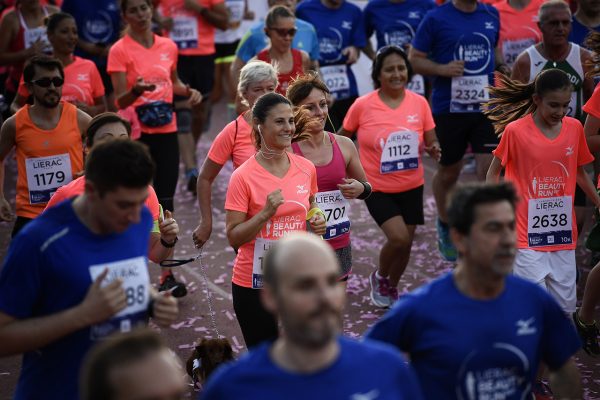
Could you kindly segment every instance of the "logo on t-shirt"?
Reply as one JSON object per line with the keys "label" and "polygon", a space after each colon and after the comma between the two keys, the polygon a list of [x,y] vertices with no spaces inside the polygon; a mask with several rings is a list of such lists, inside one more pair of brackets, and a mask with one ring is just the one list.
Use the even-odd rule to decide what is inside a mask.
{"label": "logo on t-shirt", "polygon": [[80,81],[88,81],[89,79],[89,75],[84,73],[81,73],[77,75],[77,80]]}
{"label": "logo on t-shirt", "polygon": [[385,30],[384,34],[384,40],[387,45],[395,45],[401,47],[403,47],[411,43],[415,35],[414,30],[410,24],[404,21],[397,21],[398,25],[391,26]]}
{"label": "logo on t-shirt", "polygon": [[346,29],[351,30],[352,28],[352,22],[350,21],[342,21],[342,29]]}
{"label": "logo on t-shirt", "polygon": [[420,19],[420,13],[417,11],[410,11],[408,15],[408,18],[411,19]]}
{"label": "logo on t-shirt", "polygon": [[407,123],[418,123],[419,121],[418,114],[414,114],[410,115],[407,115]]}
{"label": "logo on t-shirt", "polygon": [[369,392],[362,394],[364,393],[358,393],[351,395],[351,400],[373,400],[379,397],[379,391],[375,389]]}
{"label": "logo on t-shirt", "polygon": [[465,61],[464,71],[469,74],[477,74],[485,71],[490,64],[493,50],[491,43],[487,36],[482,33],[474,32],[462,36],[455,46],[454,55],[454,60],[461,60]]}
{"label": "logo on t-shirt", "polygon": [[532,325],[535,321],[535,319],[536,318],[532,317],[526,320],[519,320],[516,322],[517,330],[517,336],[530,335],[535,334],[537,331],[536,327],[530,325]]}
{"label": "logo on t-shirt", "polygon": [[495,29],[495,27],[494,23],[490,21],[486,21],[485,24],[485,29]]}
{"label": "logo on t-shirt", "polygon": [[569,146],[567,147],[566,148],[566,154],[564,155],[569,156],[573,154],[574,154],[574,146]]}
{"label": "logo on t-shirt", "polygon": [[297,185],[297,190],[298,188],[297,194],[299,194],[299,195],[308,193],[308,191],[309,190],[305,189],[305,185]]}

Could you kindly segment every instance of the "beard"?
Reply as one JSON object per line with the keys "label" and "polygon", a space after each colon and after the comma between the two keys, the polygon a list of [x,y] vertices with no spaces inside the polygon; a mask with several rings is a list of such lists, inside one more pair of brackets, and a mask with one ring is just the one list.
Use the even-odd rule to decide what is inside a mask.
{"label": "beard", "polygon": [[313,311],[300,318],[293,312],[282,309],[280,313],[281,322],[284,328],[286,337],[291,341],[303,347],[314,349],[322,348],[336,338],[341,331],[342,323],[342,316],[341,311],[333,309],[329,304],[324,303]]}
{"label": "beard", "polygon": [[45,95],[41,96],[34,95],[34,104],[38,104],[46,108],[56,108],[58,105],[61,99],[60,93],[53,91],[48,91]]}

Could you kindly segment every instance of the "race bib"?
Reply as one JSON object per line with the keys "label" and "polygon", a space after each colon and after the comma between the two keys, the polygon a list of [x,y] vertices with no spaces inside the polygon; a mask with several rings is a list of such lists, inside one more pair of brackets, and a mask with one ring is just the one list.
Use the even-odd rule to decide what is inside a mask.
{"label": "race bib", "polygon": [[411,91],[423,96],[425,96],[425,84],[424,79],[422,75],[414,74],[410,82],[408,82],[407,87]]}
{"label": "race bib", "polygon": [[263,287],[263,278],[264,258],[266,253],[275,242],[276,241],[272,240],[261,238],[256,238],[254,248],[253,266],[252,275],[252,289],[259,289]]}
{"label": "race bib", "polygon": [[571,98],[569,103],[569,107],[567,111],[567,116],[569,116],[575,118],[577,117],[577,115],[579,108],[579,91],[575,91],[571,93]]}
{"label": "race bib", "polygon": [[480,112],[480,104],[488,100],[489,98],[487,86],[488,86],[488,75],[477,75],[475,76],[469,76],[453,77],[451,84],[451,93],[450,112],[454,113],[473,112]]}
{"label": "race bib", "polygon": [[326,232],[323,238],[329,240],[347,233],[350,231],[349,208],[349,202],[342,194],[340,190],[332,190],[334,191],[318,192],[315,197],[315,200],[319,207],[324,212],[326,219]]}
{"label": "race bib", "polygon": [[196,48],[198,45],[198,26],[196,18],[191,16],[173,16],[173,27],[170,33],[170,37],[176,44],[179,49],[183,49]]}
{"label": "race bib", "polygon": [[58,188],[70,182],[72,178],[71,162],[68,154],[62,154],[47,157],[27,158],[25,162],[30,204],[34,204],[47,203]]}
{"label": "race bib", "polygon": [[331,66],[326,66],[320,67],[320,71],[322,75],[324,81],[331,92],[331,93],[335,100],[337,98],[336,93],[343,91],[350,90],[350,81],[348,76],[347,67],[346,65],[333,65]]}
{"label": "race bib", "polygon": [[507,40],[502,43],[502,52],[504,59],[504,61],[511,69],[515,62],[517,57],[525,50],[532,45],[536,43],[535,39],[528,38],[530,39],[511,40]]}
{"label": "race bib", "polygon": [[530,199],[528,203],[528,239],[529,247],[534,247],[573,244],[572,231],[572,196],[557,197]]}
{"label": "race bib", "polygon": [[[384,174],[413,169],[417,169],[419,165],[419,137],[418,133],[410,131],[398,131],[390,134],[382,147],[382,151],[380,163],[380,173]],[[383,142],[383,138],[379,139]]]}
{"label": "race bib", "polygon": [[125,291],[127,303],[126,307],[107,321],[91,327],[91,334],[93,339],[97,339],[105,337],[115,332],[128,332],[136,325],[144,322],[147,316],[147,310],[149,302],[149,289],[150,281],[145,257],[141,256],[133,258],[104,264],[93,265],[89,267],[90,274],[93,282],[107,267],[109,271],[101,286],[105,286],[114,280],[120,278],[123,282],[123,287]]}

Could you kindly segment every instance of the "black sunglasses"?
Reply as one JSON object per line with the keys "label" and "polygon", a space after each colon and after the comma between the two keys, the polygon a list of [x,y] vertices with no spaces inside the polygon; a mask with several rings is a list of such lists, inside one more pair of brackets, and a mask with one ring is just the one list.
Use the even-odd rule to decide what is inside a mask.
{"label": "black sunglasses", "polygon": [[50,87],[51,83],[55,88],[57,87],[61,87],[64,83],[64,79],[59,77],[50,78],[46,77],[47,78],[43,78],[36,80],[30,82],[40,87],[46,88]]}
{"label": "black sunglasses", "polygon": [[269,30],[275,31],[280,37],[284,37],[289,36],[294,37],[297,31],[297,29],[295,28],[288,29],[282,28],[269,28]]}
{"label": "black sunglasses", "polygon": [[376,57],[380,56],[382,53],[387,52],[391,50],[399,51],[405,54],[406,54],[406,50],[397,45],[387,45],[382,47],[377,51],[376,56]]}

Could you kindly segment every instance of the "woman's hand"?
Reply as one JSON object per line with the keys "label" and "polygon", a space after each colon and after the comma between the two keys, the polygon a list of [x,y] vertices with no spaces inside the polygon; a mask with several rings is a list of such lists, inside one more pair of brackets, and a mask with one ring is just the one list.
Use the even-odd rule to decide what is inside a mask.
{"label": "woman's hand", "polygon": [[317,213],[308,221],[312,232],[318,235],[324,235],[326,232],[326,221],[324,217],[321,213]]}
{"label": "woman's hand", "polygon": [[354,199],[361,195],[365,189],[362,183],[355,179],[344,178],[344,183],[337,185],[341,192],[344,197],[348,199]]}
{"label": "woman's hand", "polygon": [[284,202],[284,200],[281,189],[277,189],[272,192],[267,196],[266,203],[263,209],[264,212],[267,216],[269,218],[276,214],[277,210]]}
{"label": "woman's hand", "polygon": [[429,146],[425,146],[425,150],[432,158],[438,162],[440,161],[441,157],[441,148],[439,142],[435,141]]}

